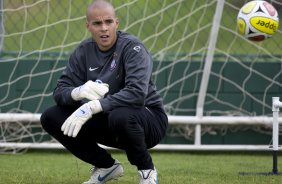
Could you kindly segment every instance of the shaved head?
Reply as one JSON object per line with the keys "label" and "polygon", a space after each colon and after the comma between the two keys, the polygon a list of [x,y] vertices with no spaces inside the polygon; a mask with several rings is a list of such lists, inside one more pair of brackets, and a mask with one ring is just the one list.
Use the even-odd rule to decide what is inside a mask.
{"label": "shaved head", "polygon": [[89,21],[89,17],[92,10],[95,9],[110,9],[112,10],[114,17],[115,15],[115,10],[111,3],[105,0],[96,0],[94,1],[89,5],[86,13],[86,17],[87,21]]}
{"label": "shaved head", "polygon": [[92,37],[96,42],[100,50],[105,51],[109,50],[115,43],[117,39],[117,31],[119,23],[118,19],[117,19],[115,14],[115,10],[111,3],[105,0],[94,0],[89,6],[87,10],[86,17],[86,26],[90,33],[91,33]]}

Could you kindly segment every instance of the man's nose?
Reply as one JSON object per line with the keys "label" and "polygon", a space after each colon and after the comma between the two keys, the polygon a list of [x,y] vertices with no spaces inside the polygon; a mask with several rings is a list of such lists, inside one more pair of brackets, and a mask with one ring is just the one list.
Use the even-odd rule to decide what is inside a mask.
{"label": "man's nose", "polygon": [[106,23],[102,23],[102,30],[104,31],[108,30],[108,25]]}

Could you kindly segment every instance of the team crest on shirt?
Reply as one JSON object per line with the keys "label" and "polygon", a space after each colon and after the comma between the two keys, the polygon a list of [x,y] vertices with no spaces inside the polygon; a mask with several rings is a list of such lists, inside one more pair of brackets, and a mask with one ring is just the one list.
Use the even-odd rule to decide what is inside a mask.
{"label": "team crest on shirt", "polygon": [[111,61],[110,69],[111,71],[115,69],[117,65],[115,57],[116,59],[117,55],[118,54],[114,53],[112,63]]}
{"label": "team crest on shirt", "polygon": [[110,70],[114,70],[117,64],[116,63],[115,59],[113,59],[110,66]]}

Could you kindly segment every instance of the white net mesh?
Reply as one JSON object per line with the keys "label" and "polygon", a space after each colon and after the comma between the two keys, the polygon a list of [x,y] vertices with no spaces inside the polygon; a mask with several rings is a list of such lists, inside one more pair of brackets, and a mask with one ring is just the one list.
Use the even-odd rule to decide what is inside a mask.
{"label": "white net mesh", "polygon": [[[65,66],[70,53],[80,41],[90,36],[85,27],[85,10],[91,1],[57,0],[0,0],[1,4],[0,15],[0,68],[1,72],[0,85],[0,113],[40,113],[49,106],[54,104],[52,97],[52,91],[58,78]],[[213,19],[217,3],[217,0],[173,0],[113,1],[120,21],[120,29],[131,33],[139,37],[144,43],[152,54],[155,61],[153,77],[164,100],[168,115],[184,115],[195,116],[197,99],[202,98],[199,94],[199,90],[209,44],[211,28],[214,24]],[[245,39],[237,33],[236,22],[237,13],[242,5],[248,1],[242,1],[225,0],[224,7],[213,62],[204,105],[204,115],[221,116],[271,116],[271,96],[278,96],[282,93],[281,46],[282,36],[281,29],[271,38],[263,42],[251,42]],[[0,121],[0,142],[33,142],[52,141],[41,129],[39,122],[10,122]],[[168,136],[180,135],[192,141],[195,130],[188,125],[177,127],[172,127],[168,132]],[[202,127],[202,134],[220,132],[223,136],[227,131],[227,127],[208,127]],[[264,127],[247,127],[259,132],[270,134],[270,130]],[[270,2],[280,11],[282,2],[274,0]],[[246,127],[237,127],[232,129],[237,131]]]}

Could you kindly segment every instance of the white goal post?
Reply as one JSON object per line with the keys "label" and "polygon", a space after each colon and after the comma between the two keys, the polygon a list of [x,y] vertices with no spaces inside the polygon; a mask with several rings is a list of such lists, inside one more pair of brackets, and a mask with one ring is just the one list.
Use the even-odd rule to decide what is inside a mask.
{"label": "white goal post", "polygon": [[[279,97],[278,100],[274,101],[273,107],[275,107],[273,110],[276,114],[274,117],[241,117],[219,116],[206,116],[201,118],[194,116],[168,116],[169,124],[172,125],[242,125],[265,126],[273,126],[273,120],[276,116],[276,128],[273,134],[273,144],[275,143],[278,145],[278,129],[278,124],[282,124],[282,117],[278,118],[277,113],[279,111],[279,107],[277,107],[279,101]],[[153,150],[181,150],[179,151],[191,150],[228,151],[251,151],[260,151],[273,150],[269,145],[204,145],[195,142],[195,145],[175,144],[160,144],[153,148]],[[64,149],[64,147],[59,143],[23,143],[0,142],[0,148],[15,149],[31,149],[29,148],[38,149]],[[40,123],[40,118],[41,114],[29,114],[7,113],[0,113],[0,122],[29,122]],[[201,137],[201,134],[195,134],[195,137]],[[108,149],[113,149],[108,147],[104,147]],[[278,150],[278,146],[277,146],[274,147]],[[197,131],[194,132],[197,133]]]}

